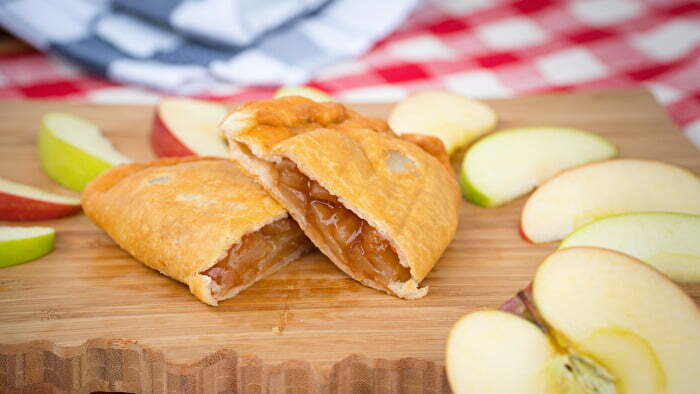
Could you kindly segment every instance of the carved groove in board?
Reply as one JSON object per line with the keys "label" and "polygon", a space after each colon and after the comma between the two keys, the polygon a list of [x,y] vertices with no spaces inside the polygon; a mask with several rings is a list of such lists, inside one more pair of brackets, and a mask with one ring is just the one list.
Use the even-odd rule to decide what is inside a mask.
{"label": "carved groove in board", "polygon": [[162,352],[139,344],[135,340],[121,339],[92,339],[77,347],[63,347],[44,340],[12,345],[0,345],[0,392],[91,392],[100,391],[146,393],[279,393],[283,392],[304,393],[450,393],[443,366],[439,363],[411,358],[397,360],[373,359],[358,355],[351,355],[333,365],[330,370],[318,371],[305,361],[292,360],[276,365],[267,364],[254,356],[239,356],[234,350],[222,349],[191,364],[177,364],[166,361]]}

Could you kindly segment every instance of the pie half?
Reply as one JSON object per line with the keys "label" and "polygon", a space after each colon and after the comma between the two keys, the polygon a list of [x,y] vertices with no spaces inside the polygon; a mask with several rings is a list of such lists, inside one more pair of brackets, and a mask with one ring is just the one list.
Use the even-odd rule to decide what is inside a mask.
{"label": "pie half", "polygon": [[454,236],[458,222],[459,190],[453,174],[441,143],[429,137],[412,136],[412,142],[398,138],[384,121],[365,117],[337,103],[319,103],[300,97],[291,97],[249,103],[232,112],[220,125],[228,138],[232,157],[257,178],[269,193],[283,205],[317,247],[348,275],[367,286],[407,299],[419,298],[427,294],[427,287],[419,287]]}
{"label": "pie half", "polygon": [[143,164],[127,164],[110,169],[91,182],[83,193],[83,208],[86,214],[121,247],[141,262],[165,275],[188,285],[191,292],[204,303],[215,305],[222,300],[231,298],[257,281],[281,268],[312,248],[311,244],[283,207],[274,200],[232,160],[188,157],[163,159]]}

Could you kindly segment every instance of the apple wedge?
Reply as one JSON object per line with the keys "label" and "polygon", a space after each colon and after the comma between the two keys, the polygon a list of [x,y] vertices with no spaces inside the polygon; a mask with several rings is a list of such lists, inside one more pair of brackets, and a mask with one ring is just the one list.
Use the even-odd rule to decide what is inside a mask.
{"label": "apple wedge", "polygon": [[69,197],[56,194],[26,185],[0,178],[0,220],[18,221],[37,220],[48,220],[67,216],[78,212],[81,208],[81,201],[77,198]]}
{"label": "apple wedge", "polygon": [[447,372],[450,384],[455,393],[541,393],[542,384],[539,375],[544,365],[556,355],[556,349],[550,342],[549,338],[533,323],[510,313],[492,310],[473,312],[464,317],[451,329],[447,343]]}
{"label": "apple wedge", "polygon": [[465,198],[475,204],[487,207],[497,206],[528,193],[561,171],[590,162],[611,158],[617,155],[617,150],[614,145],[598,135],[574,128],[558,127],[524,127],[499,131],[489,135],[477,142],[468,149],[462,163],[460,181],[462,192]]}
{"label": "apple wedge", "polygon": [[326,93],[318,89],[310,87],[304,86],[292,86],[288,87],[283,87],[277,90],[274,95],[274,98],[278,98],[288,96],[299,96],[307,98],[313,100],[317,102],[328,102],[335,101],[333,97]]}
{"label": "apple wedge", "polygon": [[0,268],[18,264],[33,260],[45,255],[53,250],[55,231],[53,228],[45,227],[20,227],[0,226]]}
{"label": "apple wedge", "polygon": [[685,168],[657,161],[637,159],[613,159],[588,164],[565,171],[546,182],[531,195],[526,203],[521,216],[521,234],[529,241],[537,243],[560,240],[577,228],[596,219],[617,214],[632,212],[676,212],[692,214],[700,214],[700,177]]}
{"label": "apple wedge", "polygon": [[396,105],[389,116],[388,122],[393,130],[400,134],[424,134],[433,136],[442,140],[449,155],[467,145],[480,135],[493,129],[497,122],[497,115],[491,108],[481,102],[445,91],[423,91],[411,95]]}
{"label": "apple wedge", "polygon": [[43,117],[39,134],[39,151],[41,164],[46,173],[57,182],[73,190],[82,191],[88,182],[107,169],[119,164],[130,162],[131,160],[116,151],[110,142],[103,136],[98,127],[86,120],[64,113],[48,113]]}
{"label": "apple wedge", "polygon": [[605,249],[580,247],[561,250],[549,256],[536,271],[533,287],[533,306],[535,322],[511,313],[500,311],[480,311],[469,314],[456,323],[450,333],[447,344],[447,373],[451,386],[456,393],[580,393],[689,394],[697,392],[697,376],[700,371],[700,311],[691,299],[667,277],[645,264],[629,256]]}
{"label": "apple wedge", "polygon": [[578,246],[593,246],[605,248],[625,253],[649,264],[667,275],[675,281],[687,283],[700,283],[700,215],[695,215],[676,213],[644,212],[646,213],[632,213],[617,215],[597,220],[579,228],[563,240],[559,247],[560,249]]}
{"label": "apple wedge", "polygon": [[225,139],[218,127],[219,123],[224,119],[227,113],[227,107],[221,104],[199,100],[183,98],[167,98],[160,101],[155,111],[150,137],[151,148],[158,157],[203,156],[228,157],[228,151]]}

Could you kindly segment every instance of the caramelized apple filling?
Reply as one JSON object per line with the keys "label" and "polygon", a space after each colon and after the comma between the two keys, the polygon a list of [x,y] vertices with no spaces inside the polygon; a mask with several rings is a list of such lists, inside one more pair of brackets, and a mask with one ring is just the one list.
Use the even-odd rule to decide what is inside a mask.
{"label": "caramelized apple filling", "polygon": [[253,283],[259,276],[308,243],[308,240],[295,222],[290,218],[285,218],[264,226],[258,231],[247,234],[237,243],[233,245],[227,256],[212,267],[201,273],[212,278],[212,294],[214,298],[225,297],[232,289],[244,287]]}
{"label": "caramelized apple filling", "polygon": [[280,189],[295,206],[297,212],[301,212],[307,226],[329,245],[333,253],[352,273],[357,278],[364,282],[367,281],[387,291],[391,282],[407,282],[411,277],[409,270],[400,265],[398,256],[391,244],[374,227],[341,204],[336,197],[315,181],[302,174],[293,162],[285,158],[275,165]]}

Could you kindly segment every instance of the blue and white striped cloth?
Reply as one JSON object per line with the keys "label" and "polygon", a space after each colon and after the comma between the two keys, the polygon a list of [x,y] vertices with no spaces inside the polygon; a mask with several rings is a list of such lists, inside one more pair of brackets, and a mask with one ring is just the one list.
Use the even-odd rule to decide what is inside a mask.
{"label": "blue and white striped cloth", "polygon": [[0,0],[0,25],[40,49],[55,52],[91,70],[116,81],[143,85],[175,93],[187,94],[196,93],[223,82],[239,84],[301,84],[311,78],[316,71],[339,60],[360,54],[398,26],[420,0],[101,0]]}

